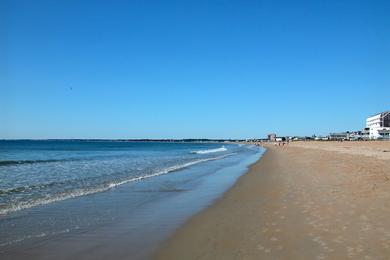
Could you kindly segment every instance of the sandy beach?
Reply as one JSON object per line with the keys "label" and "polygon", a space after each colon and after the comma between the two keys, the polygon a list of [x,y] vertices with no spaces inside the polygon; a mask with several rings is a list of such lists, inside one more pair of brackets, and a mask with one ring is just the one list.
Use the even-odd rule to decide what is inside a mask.
{"label": "sandy beach", "polygon": [[155,259],[349,259],[390,259],[390,142],[296,142],[284,147],[269,146],[263,158],[253,165],[247,174],[241,177],[236,184],[209,208],[194,216],[169,239],[155,254]]}

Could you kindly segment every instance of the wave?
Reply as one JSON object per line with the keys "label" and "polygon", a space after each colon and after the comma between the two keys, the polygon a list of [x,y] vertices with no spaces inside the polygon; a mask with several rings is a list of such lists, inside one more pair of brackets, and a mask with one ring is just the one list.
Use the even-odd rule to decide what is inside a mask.
{"label": "wave", "polygon": [[201,150],[197,151],[193,151],[190,153],[197,154],[204,154],[213,153],[222,152],[227,150],[228,149],[224,147],[226,146],[221,146],[223,147],[213,149]]}
{"label": "wave", "polygon": [[52,159],[49,159],[45,160],[10,160],[0,161],[0,166],[8,166],[12,165],[27,164],[45,163],[58,162],[64,161],[66,160]]}
{"label": "wave", "polygon": [[110,188],[112,188],[129,182],[138,181],[144,179],[153,177],[177,171],[188,167],[196,164],[208,161],[216,160],[225,158],[233,155],[237,153],[231,153],[226,155],[210,158],[201,159],[190,162],[183,164],[172,166],[165,169],[152,174],[138,177],[126,180],[116,183],[111,183],[109,187]]}
{"label": "wave", "polygon": [[60,185],[68,185],[72,183],[79,182],[79,180],[71,179],[73,180],[63,181],[56,181],[47,183],[28,185],[30,186],[26,186],[12,187],[14,188],[0,190],[0,195],[6,195],[22,193],[31,192],[31,191],[40,190],[47,188],[54,187]]}
{"label": "wave", "polygon": [[[88,157],[72,158],[52,159],[47,159],[39,160],[41,159],[29,160],[0,160],[0,167],[3,166],[23,165],[24,164],[38,164],[45,163],[64,162],[84,161],[87,161],[104,158],[105,159],[110,159],[110,157],[108,156],[94,156],[92,157]],[[118,156],[116,155],[114,156],[110,156],[115,158]]]}
{"label": "wave", "polygon": [[[4,208],[0,208],[0,215],[8,214],[12,212],[37,206],[78,197],[106,191],[118,186],[131,182],[133,182],[158,176],[173,172],[178,171],[196,164],[202,163],[204,162],[222,159],[237,154],[235,153],[232,153],[224,155],[210,158],[201,159],[169,167],[151,174],[146,175],[117,181],[116,182],[106,183],[98,187],[83,189],[78,189],[74,190],[69,193],[52,194],[53,198],[47,198],[47,197],[35,199],[34,201],[23,201],[9,207]],[[28,189],[28,187],[15,188],[11,190],[6,190],[0,191],[4,194],[8,192],[14,192],[20,190]],[[48,184],[53,186],[53,183]],[[37,184],[36,187],[40,187]]]}

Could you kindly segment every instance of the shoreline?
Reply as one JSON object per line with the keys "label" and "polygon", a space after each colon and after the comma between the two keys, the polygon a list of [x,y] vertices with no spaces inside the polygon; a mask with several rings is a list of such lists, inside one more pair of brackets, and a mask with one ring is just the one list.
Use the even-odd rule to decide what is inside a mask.
{"label": "shoreline", "polygon": [[390,216],[390,166],[389,153],[385,153],[383,147],[390,148],[389,142],[362,143],[348,143],[338,144],[330,142],[324,144],[296,142],[286,147],[276,147],[269,145],[266,153],[241,176],[234,185],[209,207],[192,217],[171,236],[154,254],[154,259],[323,259],[339,259],[355,257],[362,259],[383,259],[390,257],[390,224],[387,220]]}
{"label": "shoreline", "polygon": [[267,146],[262,146],[266,149],[262,156],[255,162],[249,166],[247,171],[239,177],[239,178],[234,184],[234,185],[227,190],[219,197],[208,207],[197,213],[191,216],[187,221],[177,228],[175,232],[168,237],[152,255],[152,259],[198,259],[199,257],[189,254],[184,253],[186,252],[181,252],[180,247],[180,239],[184,236],[191,236],[191,234],[187,234],[187,232],[193,232],[193,229],[208,217],[210,211],[213,211],[216,207],[220,207],[220,204],[225,202],[227,196],[235,196],[229,194],[234,192],[243,180],[245,176],[253,172],[255,167],[263,160],[267,157],[270,152],[269,149],[269,145]]}
{"label": "shoreline", "polygon": [[[208,207],[236,182],[239,177],[246,172],[247,168],[262,156],[263,149],[249,150],[237,155],[224,157],[223,160],[214,160],[181,169],[177,174],[164,174],[154,178],[145,179],[141,182],[129,182],[107,191],[26,209],[3,216],[0,223],[0,227],[4,231],[6,243],[0,248],[0,256],[6,259],[50,259],[54,258],[59,259],[79,258],[86,259],[105,259],[111,257],[118,259],[149,259],[152,252],[161,245],[164,240],[190,217]],[[34,235],[29,237],[20,235],[19,230]],[[79,218],[79,225],[68,222],[74,218]],[[22,220],[30,216],[34,217],[27,223]],[[47,223],[47,217],[51,220],[50,225],[44,225],[39,223]],[[39,224],[31,225],[31,220],[35,220]],[[15,240],[10,237],[18,235]],[[22,240],[17,240],[21,236]]]}

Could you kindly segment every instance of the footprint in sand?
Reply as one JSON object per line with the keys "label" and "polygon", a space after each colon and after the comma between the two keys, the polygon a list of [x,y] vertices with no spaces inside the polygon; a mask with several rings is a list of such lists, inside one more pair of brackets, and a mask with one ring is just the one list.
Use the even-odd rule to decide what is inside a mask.
{"label": "footprint in sand", "polygon": [[364,215],[360,215],[360,219],[364,221],[368,221],[368,217]]}
{"label": "footprint in sand", "polygon": [[358,245],[356,249],[357,254],[358,253],[362,253],[364,250],[363,246],[362,245]]}
{"label": "footprint in sand", "polygon": [[258,245],[257,248],[258,250],[263,251],[265,249],[264,246],[260,245]]}
{"label": "footprint in sand", "polygon": [[356,254],[355,253],[355,249],[352,247],[347,247],[347,256],[350,258],[354,257]]}
{"label": "footprint in sand", "polygon": [[382,223],[377,223],[378,228],[377,226],[376,228],[379,232],[386,233],[385,228],[384,228]]}
{"label": "footprint in sand", "polygon": [[339,243],[340,244],[344,242],[346,240],[341,236],[336,237],[333,241],[336,243]]}

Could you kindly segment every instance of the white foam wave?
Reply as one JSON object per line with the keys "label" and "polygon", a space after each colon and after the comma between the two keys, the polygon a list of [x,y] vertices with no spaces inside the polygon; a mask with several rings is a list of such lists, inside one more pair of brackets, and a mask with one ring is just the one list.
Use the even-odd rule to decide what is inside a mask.
{"label": "white foam wave", "polygon": [[226,151],[228,149],[224,146],[223,146],[219,148],[205,150],[193,151],[190,153],[199,154],[204,154],[213,153]]}
{"label": "white foam wave", "polygon": [[109,187],[110,188],[112,188],[129,182],[138,181],[144,179],[153,177],[165,174],[183,169],[196,164],[208,161],[216,160],[225,158],[226,157],[236,154],[237,153],[231,153],[226,155],[210,158],[201,159],[182,164],[169,167],[163,170],[149,175],[141,176],[134,178],[115,183],[111,183]]}
{"label": "white foam wave", "polygon": [[137,181],[158,176],[186,168],[190,166],[204,162],[222,159],[233,155],[237,153],[228,154],[216,157],[201,159],[169,167],[160,171],[151,174],[128,179],[116,182],[113,182],[100,187],[87,189],[83,189],[75,190],[70,193],[58,194],[51,198],[45,198],[37,199],[33,201],[24,202],[20,202],[20,203],[11,207],[0,209],[0,215],[3,215],[20,210],[51,203],[78,197],[106,191],[113,188],[126,183]]}
{"label": "white foam wave", "polygon": [[[8,246],[14,244],[21,242],[25,240],[35,238],[39,238],[46,237],[47,235],[47,234],[43,232],[38,234],[32,235],[26,235],[22,237],[9,241],[3,242],[5,243],[0,243],[0,247]],[[66,233],[70,232],[70,229],[63,229],[65,230],[56,231],[49,233],[52,235],[54,235]],[[73,228],[76,229],[78,229],[78,227]]]}
{"label": "white foam wave", "polygon": [[45,237],[46,235],[46,233],[39,233],[41,234],[33,235],[27,235],[20,238],[18,238],[14,240],[5,242],[0,244],[0,247],[2,247],[10,245],[21,242],[24,240],[34,238],[38,238]]}

